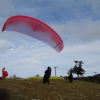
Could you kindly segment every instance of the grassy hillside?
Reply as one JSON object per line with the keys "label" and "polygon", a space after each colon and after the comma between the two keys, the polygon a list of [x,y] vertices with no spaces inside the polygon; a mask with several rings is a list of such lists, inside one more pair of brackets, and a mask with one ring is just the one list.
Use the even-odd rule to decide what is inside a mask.
{"label": "grassy hillside", "polygon": [[[6,100],[99,100],[100,100],[100,84],[93,83],[89,82],[75,81],[72,82],[74,83],[69,83],[68,80],[57,80],[59,79],[52,80],[52,79],[50,80],[51,84],[50,85],[48,84],[42,84],[42,80],[41,79],[39,80],[32,80],[16,79],[8,79],[4,80],[0,80],[0,100],[3,100],[2,97],[3,96],[7,96],[10,98]],[[5,100],[7,99],[3,99]]]}

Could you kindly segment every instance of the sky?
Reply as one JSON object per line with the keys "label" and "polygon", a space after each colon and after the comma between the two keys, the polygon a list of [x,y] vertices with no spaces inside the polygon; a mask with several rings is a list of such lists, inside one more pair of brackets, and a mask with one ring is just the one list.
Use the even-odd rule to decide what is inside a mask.
{"label": "sky", "polygon": [[[45,69],[49,66],[53,69],[51,75],[54,76],[55,74],[55,68],[53,67],[57,66],[56,73],[57,76],[67,76],[67,71],[71,68],[73,68],[75,64],[74,60],[83,61],[84,63],[81,67],[86,71],[84,75],[85,76],[91,76],[95,74],[95,71],[98,75],[100,72],[100,0],[47,0],[0,0],[0,70],[1,70],[0,74],[2,77],[2,68],[5,67],[9,74],[9,77],[15,76],[25,78],[34,76],[38,74],[43,77]],[[4,24],[7,19],[15,15],[23,15],[32,17],[40,20],[48,25],[54,30],[56,31],[63,41],[64,45],[64,47],[62,51],[58,53],[56,51],[46,44],[40,41],[20,33],[5,31],[2,34],[2,28]],[[74,76],[76,77],[75,73]]]}

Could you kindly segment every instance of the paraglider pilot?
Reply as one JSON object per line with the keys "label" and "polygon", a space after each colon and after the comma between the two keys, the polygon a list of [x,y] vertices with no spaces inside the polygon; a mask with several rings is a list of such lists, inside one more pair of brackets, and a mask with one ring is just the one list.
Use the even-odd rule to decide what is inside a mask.
{"label": "paraglider pilot", "polygon": [[46,70],[43,78],[43,82],[45,85],[46,82],[50,84],[49,79],[51,75],[51,67],[48,66],[47,70]]}
{"label": "paraglider pilot", "polygon": [[72,83],[73,82],[73,78],[72,69],[72,67],[68,73],[69,82]]}
{"label": "paraglider pilot", "polygon": [[5,79],[4,72],[5,70],[5,66],[2,70],[2,79]]}
{"label": "paraglider pilot", "polygon": [[5,79],[6,76],[8,76],[8,72],[6,71],[5,70],[5,66],[2,70],[2,79]]}

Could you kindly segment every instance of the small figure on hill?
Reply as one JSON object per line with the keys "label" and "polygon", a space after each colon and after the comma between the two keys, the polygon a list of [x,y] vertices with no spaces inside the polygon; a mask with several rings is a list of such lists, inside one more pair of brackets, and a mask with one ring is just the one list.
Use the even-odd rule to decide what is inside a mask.
{"label": "small figure on hill", "polygon": [[72,67],[68,73],[69,82],[72,83],[73,82],[73,78],[72,69]]}
{"label": "small figure on hill", "polygon": [[69,70],[67,73],[68,75],[68,79],[71,80],[69,78],[70,74]]}
{"label": "small figure on hill", "polygon": [[5,79],[4,72],[5,70],[5,66],[2,70],[2,79]]}
{"label": "small figure on hill", "polygon": [[68,70],[67,75],[68,73],[68,78],[70,76],[70,72]]}
{"label": "small figure on hill", "polygon": [[6,71],[5,70],[5,66],[2,70],[2,79],[5,79],[6,76],[8,76],[8,72]]}
{"label": "small figure on hill", "polygon": [[48,66],[47,70],[46,70],[43,78],[43,82],[45,85],[46,82],[50,84],[49,79],[51,75],[51,67]]}

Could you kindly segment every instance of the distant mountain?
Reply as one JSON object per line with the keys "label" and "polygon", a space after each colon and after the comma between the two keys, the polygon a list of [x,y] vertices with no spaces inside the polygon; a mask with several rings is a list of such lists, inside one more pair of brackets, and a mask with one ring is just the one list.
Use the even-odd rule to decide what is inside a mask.
{"label": "distant mountain", "polygon": [[100,74],[96,74],[96,75],[93,76],[95,77],[100,77]]}

